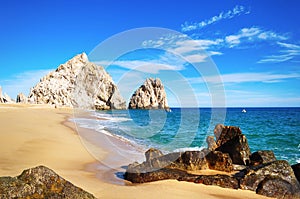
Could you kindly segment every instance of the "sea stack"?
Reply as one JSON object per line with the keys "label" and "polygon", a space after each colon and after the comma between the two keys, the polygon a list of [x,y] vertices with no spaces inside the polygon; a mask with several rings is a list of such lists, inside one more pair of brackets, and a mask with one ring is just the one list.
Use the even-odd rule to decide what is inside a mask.
{"label": "sea stack", "polygon": [[169,110],[166,93],[163,85],[160,79],[158,78],[154,79],[152,78],[148,78],[144,83],[143,85],[142,85],[135,91],[130,100],[128,108],[131,109],[162,109]]}
{"label": "sea stack", "polygon": [[61,65],[54,71],[43,77],[37,85],[31,89],[28,99],[29,102],[35,104],[49,104],[58,107],[62,106],[89,109],[105,110],[112,109],[126,109],[126,103],[120,94],[110,75],[104,70],[104,68],[93,63],[89,62],[87,55],[83,53],[74,57],[65,63]]}

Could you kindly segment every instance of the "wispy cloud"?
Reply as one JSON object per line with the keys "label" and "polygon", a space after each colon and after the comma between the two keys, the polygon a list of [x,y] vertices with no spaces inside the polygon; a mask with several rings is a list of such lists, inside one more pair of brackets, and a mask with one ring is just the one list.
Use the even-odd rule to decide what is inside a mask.
{"label": "wispy cloud", "polygon": [[229,48],[231,48],[247,43],[255,43],[259,41],[271,41],[269,40],[276,41],[280,41],[285,40],[288,38],[275,32],[271,31],[262,30],[261,28],[257,27],[252,27],[250,28],[242,28],[237,34],[229,35],[225,37],[225,41],[227,44]]}
{"label": "wispy cloud", "polygon": [[223,83],[244,83],[253,82],[270,83],[274,83],[283,81],[287,79],[298,78],[300,78],[300,74],[296,73],[287,74],[265,73],[235,73],[231,74],[225,74],[218,76],[211,76],[200,78],[191,78],[188,80],[192,83],[216,83],[216,84],[220,83],[220,79],[221,77]]}
{"label": "wispy cloud", "polygon": [[275,55],[266,56],[266,57],[258,61],[258,63],[278,63],[290,60],[300,55],[300,45],[293,44],[281,42],[277,42],[277,45],[282,48],[284,48],[279,51],[279,54]]}
{"label": "wispy cloud", "polygon": [[183,58],[192,63],[196,63],[205,62],[208,57],[211,56],[218,55],[222,55],[222,52],[216,50],[214,50],[220,48],[217,46],[221,45],[225,41],[222,39],[193,39],[189,37],[186,35],[167,35],[167,36],[159,38],[158,40],[152,40],[144,41],[143,43],[143,47],[150,48],[161,48],[166,50],[177,55],[179,55]]}
{"label": "wispy cloud", "polygon": [[7,93],[10,97],[14,98],[16,97],[18,93],[22,92],[26,95],[28,95],[31,87],[33,87],[39,82],[40,78],[41,78],[53,70],[54,69],[50,69],[48,70],[40,70],[28,71],[21,73],[15,75],[4,80],[0,80],[0,84],[3,88],[3,91]]}
{"label": "wispy cloud", "polygon": [[[192,63],[198,63],[207,61],[207,58],[210,56],[222,55],[222,49],[239,48],[251,48],[255,45],[263,42],[272,43],[277,42],[283,45],[282,41],[289,39],[285,36],[270,30],[265,30],[259,27],[241,28],[237,33],[225,36],[223,38],[203,39],[193,39],[186,35],[169,35],[162,37],[157,40],[149,40],[143,42],[143,47],[158,48],[162,48],[167,50],[173,53],[180,55],[188,61]],[[299,49],[289,49],[290,53],[297,53],[294,51]],[[285,47],[291,47],[290,45]],[[269,59],[274,58],[270,57]],[[286,57],[283,58],[287,59]]]}
{"label": "wispy cloud", "polygon": [[185,22],[185,23],[181,25],[181,28],[182,32],[186,32],[198,29],[200,29],[206,26],[217,22],[226,19],[230,19],[236,16],[238,16],[242,14],[248,14],[251,12],[243,6],[237,5],[231,10],[225,11],[227,12],[222,12],[218,15],[211,17],[210,19],[204,20],[200,22],[193,22],[195,23]]}
{"label": "wispy cloud", "polygon": [[185,69],[183,63],[179,64],[172,64],[164,63],[163,58],[162,56],[162,59],[158,60],[151,60],[147,61],[139,60],[118,60],[113,62],[104,60],[95,62],[95,63],[99,65],[104,66],[112,65],[131,70],[139,71],[141,72],[153,74],[157,74],[161,71],[164,70],[177,71]]}

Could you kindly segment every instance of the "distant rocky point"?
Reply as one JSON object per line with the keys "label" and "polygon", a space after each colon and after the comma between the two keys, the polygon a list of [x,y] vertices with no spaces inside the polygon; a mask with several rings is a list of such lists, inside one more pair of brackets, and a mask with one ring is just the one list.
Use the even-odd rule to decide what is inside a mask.
{"label": "distant rocky point", "polygon": [[5,92],[3,95],[1,85],[0,87],[0,103],[15,103],[15,101],[10,98]]}
{"label": "distant rocky point", "polygon": [[139,87],[134,93],[130,99],[130,100],[128,108],[131,109],[162,109],[169,110],[166,93],[163,85],[160,79],[158,78],[154,79],[152,78],[148,78],[144,83],[144,84]]}
{"label": "distant rocky point", "polygon": [[[75,107],[100,110],[115,109],[126,109],[126,103],[120,94],[110,75],[102,67],[88,61],[87,54],[83,53],[74,57],[65,63],[61,65],[54,71],[42,78],[38,84],[31,89],[28,98],[28,102],[34,104],[48,104],[56,106],[60,106]],[[19,103],[25,100],[24,96],[19,96]]]}
{"label": "distant rocky point", "polygon": [[23,198],[57,198],[80,199],[94,199],[95,197],[91,194],[87,192],[67,181],[58,175],[50,169],[44,166],[40,166],[23,171],[22,174],[16,177],[0,177],[0,199]]}

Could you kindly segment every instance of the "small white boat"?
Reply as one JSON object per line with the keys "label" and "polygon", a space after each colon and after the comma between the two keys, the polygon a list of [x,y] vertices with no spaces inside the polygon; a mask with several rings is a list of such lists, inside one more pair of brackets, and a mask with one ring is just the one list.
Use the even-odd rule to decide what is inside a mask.
{"label": "small white boat", "polygon": [[244,108],[242,111],[242,113],[246,113],[247,112]]}

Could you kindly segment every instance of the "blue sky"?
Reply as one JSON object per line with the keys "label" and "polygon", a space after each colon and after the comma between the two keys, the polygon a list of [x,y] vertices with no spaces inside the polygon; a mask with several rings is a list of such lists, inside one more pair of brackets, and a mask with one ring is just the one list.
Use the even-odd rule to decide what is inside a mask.
{"label": "blue sky", "polygon": [[[300,28],[298,20],[300,2],[296,0],[258,1],[201,1],[197,0],[176,2],[154,0],[145,2],[141,1],[56,1],[18,1],[13,0],[1,2],[0,13],[1,24],[0,39],[1,68],[0,77],[0,84],[5,92],[14,98],[19,91],[28,94],[30,88],[44,75],[77,54],[85,52],[92,57],[97,46],[114,35],[130,29],[148,27],[159,27],[174,30],[179,34],[169,34],[145,40],[139,44],[141,49],[124,54],[112,63],[103,55],[91,60],[107,67],[115,82],[119,84],[121,92],[127,100],[135,88],[143,82],[146,77],[160,77],[166,85],[170,106],[213,106],[224,105],[232,107],[265,106],[300,106]],[[204,73],[198,74],[194,66],[199,66]],[[224,88],[225,97],[219,96]],[[210,73],[215,66],[218,72]],[[216,98],[223,102],[215,102]],[[223,83],[220,87],[220,78]]]}

